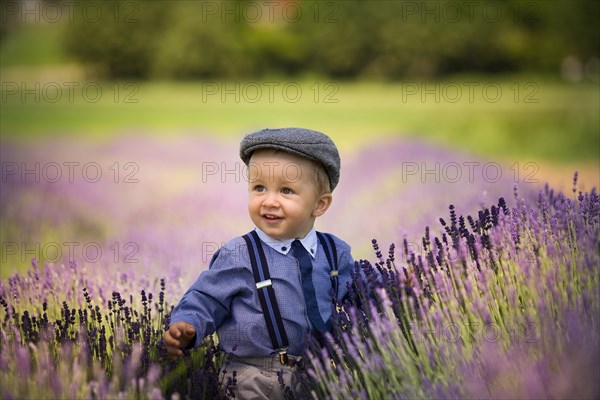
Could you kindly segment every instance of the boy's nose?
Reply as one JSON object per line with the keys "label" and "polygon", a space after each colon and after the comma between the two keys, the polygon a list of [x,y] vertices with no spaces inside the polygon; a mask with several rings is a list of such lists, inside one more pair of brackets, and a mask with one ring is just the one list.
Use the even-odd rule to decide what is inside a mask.
{"label": "boy's nose", "polygon": [[262,204],[263,207],[279,207],[279,203],[276,194],[268,194],[265,198]]}

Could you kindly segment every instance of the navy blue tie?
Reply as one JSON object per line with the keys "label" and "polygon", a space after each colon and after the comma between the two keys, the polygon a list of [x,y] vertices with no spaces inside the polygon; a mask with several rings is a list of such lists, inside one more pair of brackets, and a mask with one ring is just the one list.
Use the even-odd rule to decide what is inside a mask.
{"label": "navy blue tie", "polygon": [[318,308],[314,285],[312,279],[312,264],[310,256],[299,240],[297,239],[292,242],[292,251],[294,256],[299,262],[302,279],[302,285],[309,319],[315,329],[319,332],[323,333],[326,329],[326,328]]}

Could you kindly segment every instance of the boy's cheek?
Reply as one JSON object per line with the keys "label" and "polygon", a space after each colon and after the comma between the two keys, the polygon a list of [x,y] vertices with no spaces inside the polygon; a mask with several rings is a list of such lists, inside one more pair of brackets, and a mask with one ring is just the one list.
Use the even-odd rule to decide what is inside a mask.
{"label": "boy's cheek", "polygon": [[260,201],[259,196],[256,192],[252,191],[250,191],[248,195],[248,199],[250,204],[256,203]]}

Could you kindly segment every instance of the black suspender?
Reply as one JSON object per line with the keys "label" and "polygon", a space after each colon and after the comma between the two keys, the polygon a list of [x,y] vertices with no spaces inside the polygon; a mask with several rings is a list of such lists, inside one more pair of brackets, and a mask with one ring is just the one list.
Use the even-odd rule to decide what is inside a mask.
{"label": "black suspender", "polygon": [[[270,277],[269,269],[260,239],[254,230],[243,236],[247,245],[254,278],[261,306],[273,348],[279,350],[281,364],[287,364],[287,349],[289,345],[288,339],[286,334]],[[339,284],[338,279],[338,267],[336,247],[332,237],[329,234],[317,232],[318,239],[325,252],[330,269],[330,277],[335,296],[334,301],[337,297]]]}
{"label": "black suspender", "polygon": [[267,327],[274,349],[286,349],[289,345],[288,339],[285,331],[273,288],[266,259],[259,237],[255,231],[251,231],[250,233],[243,236],[248,248],[252,268],[258,294]]}

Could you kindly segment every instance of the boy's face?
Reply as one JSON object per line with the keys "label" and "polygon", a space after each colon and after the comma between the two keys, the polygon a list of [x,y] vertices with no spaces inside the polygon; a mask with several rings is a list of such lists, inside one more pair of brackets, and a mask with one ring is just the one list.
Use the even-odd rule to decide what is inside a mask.
{"label": "boy's face", "polygon": [[331,193],[321,194],[318,189],[314,176],[313,166],[309,161],[287,152],[268,149],[254,152],[250,160],[248,169],[249,213],[254,224],[272,238],[283,240],[297,238],[303,238],[313,227],[315,218],[323,214],[331,203]]}

